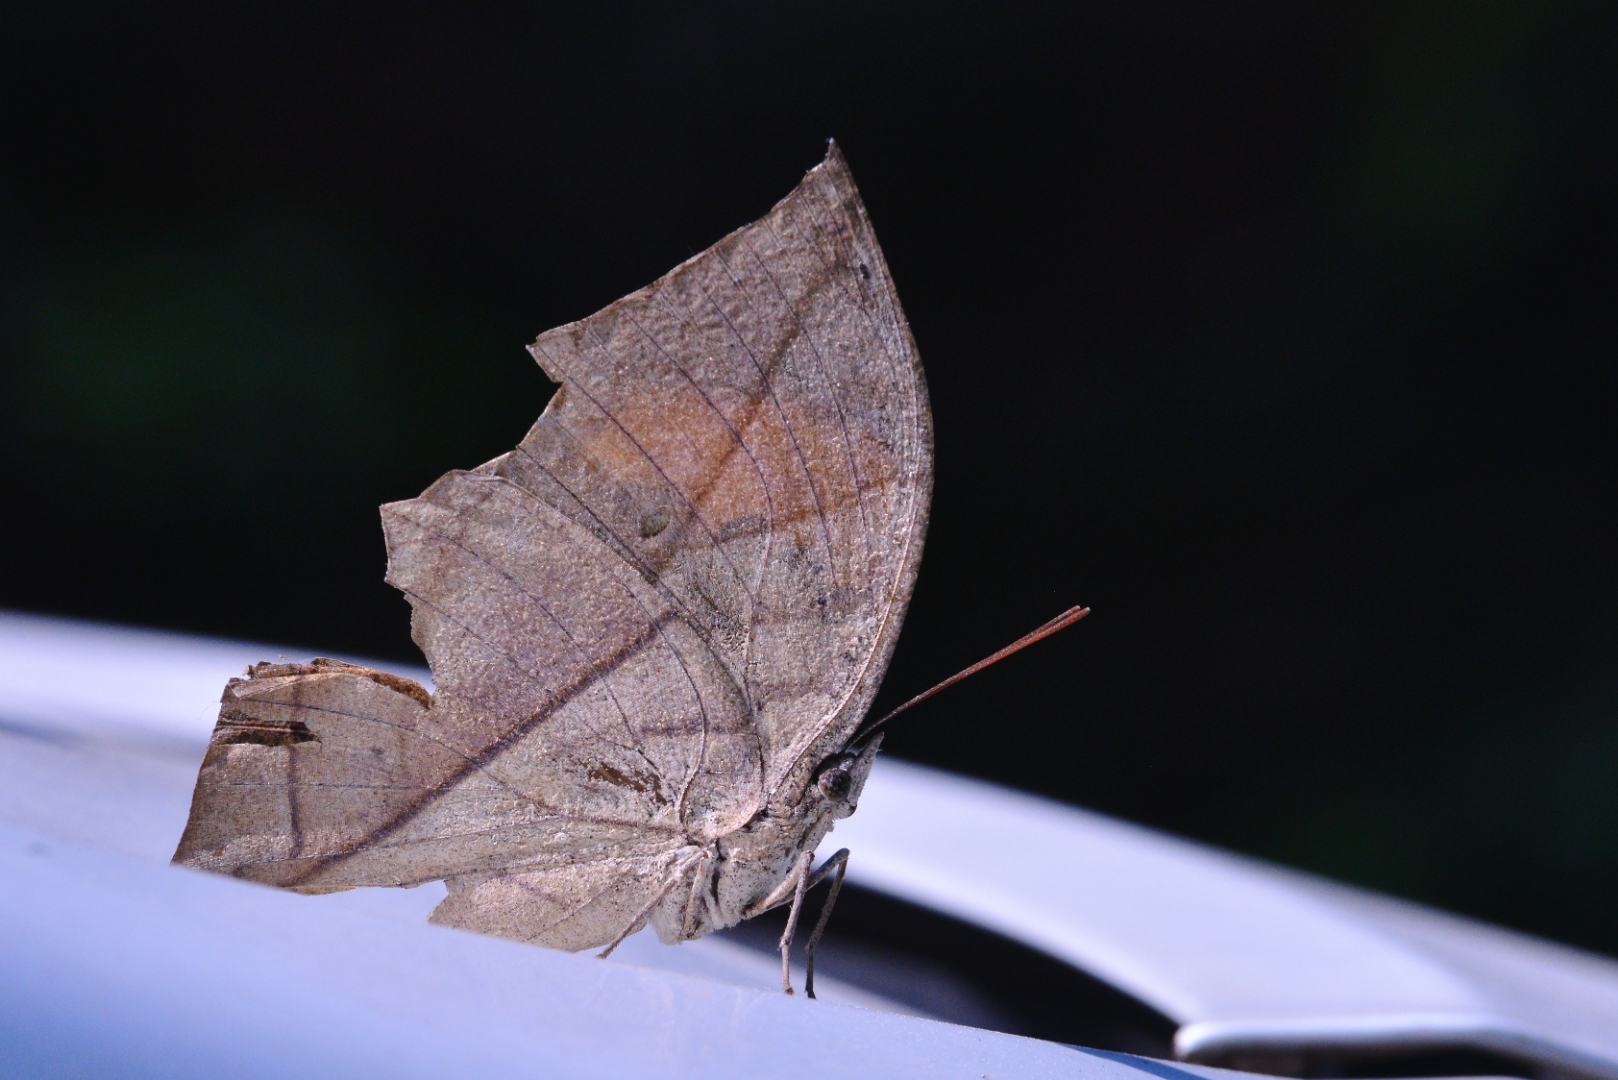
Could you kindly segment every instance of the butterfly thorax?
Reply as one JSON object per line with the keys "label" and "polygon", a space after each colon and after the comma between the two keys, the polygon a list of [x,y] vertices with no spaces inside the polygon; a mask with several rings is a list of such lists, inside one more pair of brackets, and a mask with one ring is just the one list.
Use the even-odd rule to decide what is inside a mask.
{"label": "butterfly thorax", "polygon": [[766,807],[740,828],[705,845],[694,845],[681,855],[691,865],[690,885],[674,888],[650,917],[661,941],[671,943],[698,938],[716,930],[725,929],[763,912],[765,898],[781,884],[803,853],[815,851],[837,821],[854,813],[880,743],[879,736],[858,752],[839,751],[822,762],[797,802],[783,807]]}

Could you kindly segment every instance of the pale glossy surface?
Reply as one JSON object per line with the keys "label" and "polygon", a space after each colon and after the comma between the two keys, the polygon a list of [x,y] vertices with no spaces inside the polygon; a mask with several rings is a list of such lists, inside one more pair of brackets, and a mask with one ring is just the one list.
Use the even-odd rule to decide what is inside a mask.
{"label": "pale glossy surface", "polygon": [[850,880],[1001,932],[1070,963],[1145,1001],[1180,1024],[1175,1049],[1189,1059],[1241,1050],[1467,1047],[1525,1057],[1563,1071],[1618,1077],[1618,962],[1522,935],[1300,875],[1020,793],[888,759],[874,772],[858,813],[838,828],[837,839],[859,853],[850,864]]}
{"label": "pale glossy surface", "polygon": [[[1208,1070],[1102,1055],[905,1016],[898,1006],[827,979],[817,1004],[771,991],[779,969],[765,956],[717,939],[664,948],[646,933],[629,940],[608,964],[423,925],[443,886],[300,897],[167,866],[224,679],[248,663],[290,650],[0,613],[0,943],[0,1071],[7,1075],[444,1075],[521,1064],[515,1075],[799,1075],[830,1052],[841,1070],[872,1075],[1114,1076]],[[1288,872],[1030,796],[890,760],[879,762],[856,816],[839,824],[833,842],[854,849],[850,880],[996,931],[1068,962],[1132,994],[1181,1024],[1176,1047],[1193,1058],[1246,1049],[1469,1046],[1525,1056],[1565,1072],[1618,1077],[1618,963]]]}
{"label": "pale glossy surface", "polygon": [[430,926],[424,915],[443,894],[443,885],[303,897],[168,865],[223,678],[266,651],[262,647],[0,614],[0,951],[0,1074],[7,1077],[608,1076],[794,1076],[830,1046],[856,1054],[863,1075],[1125,1077],[1136,1070],[1125,1060],[906,1016],[893,1004],[822,978],[820,1002],[778,993],[779,966],[755,952],[717,938],[669,949],[645,933],[627,941],[609,963]]}

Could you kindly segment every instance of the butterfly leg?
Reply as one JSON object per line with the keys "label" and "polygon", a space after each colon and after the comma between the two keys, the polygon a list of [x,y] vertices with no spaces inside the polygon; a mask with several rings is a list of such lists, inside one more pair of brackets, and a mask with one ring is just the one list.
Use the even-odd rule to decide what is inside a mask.
{"label": "butterfly leg", "polygon": [[704,882],[703,868],[710,859],[710,852],[705,850],[696,858],[696,869],[692,876],[692,882],[682,924],[682,935],[685,940],[692,940],[695,935],[694,917],[701,900],[701,893]]}
{"label": "butterfly leg", "polygon": [[831,886],[814,929],[805,945],[806,961],[806,997],[815,999],[814,986],[814,968],[815,950],[825,930],[845,876],[849,850],[844,848],[835,853],[812,875],[805,890],[813,888],[830,873],[834,873]]}
{"label": "butterfly leg", "polygon": [[793,993],[790,978],[790,948],[795,932],[797,920],[809,885],[810,871],[814,856],[813,852],[804,852],[788,878],[782,883],[782,887],[793,884],[793,898],[786,925],[779,943],[782,960],[782,989],[788,995]]}
{"label": "butterfly leg", "polygon": [[783,969],[783,991],[789,994],[793,993],[790,981],[789,954],[805,895],[829,876],[835,874],[832,887],[806,947],[806,995],[814,999],[813,984],[814,951],[823,934],[845,875],[849,851],[845,848],[835,853],[811,874],[814,855],[811,851],[804,853],[780,885],[758,905],[753,914],[768,910],[784,902],[789,893],[793,899],[787,923],[780,941]]}
{"label": "butterfly leg", "polygon": [[691,865],[706,860],[709,853],[702,851],[681,861],[654,895],[643,906],[616,937],[597,955],[598,959],[607,959],[618,945],[643,924],[643,921],[664,898]]}

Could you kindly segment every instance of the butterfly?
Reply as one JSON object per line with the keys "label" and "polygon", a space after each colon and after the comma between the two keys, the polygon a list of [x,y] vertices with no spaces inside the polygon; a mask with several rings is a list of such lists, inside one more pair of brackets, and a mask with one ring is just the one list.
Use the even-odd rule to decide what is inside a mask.
{"label": "butterfly", "polygon": [[881,735],[853,742],[894,649],[921,558],[933,472],[932,429],[924,371],[864,206],[839,149],[831,143],[824,161],[764,217],[592,316],[541,335],[529,350],[559,390],[516,449],[472,470],[449,472],[417,498],[382,506],[390,581],[412,604],[412,634],[433,670],[434,693],[402,677],[332,660],[257,665],[228,683],[174,862],[307,893],[445,880],[448,891],[431,922],[569,950],[613,946],[649,921],[664,942],[688,941],[791,901],[793,926],[806,890],[831,874],[840,885],[847,852],[812,871],[814,852],[838,819],[854,813]]}

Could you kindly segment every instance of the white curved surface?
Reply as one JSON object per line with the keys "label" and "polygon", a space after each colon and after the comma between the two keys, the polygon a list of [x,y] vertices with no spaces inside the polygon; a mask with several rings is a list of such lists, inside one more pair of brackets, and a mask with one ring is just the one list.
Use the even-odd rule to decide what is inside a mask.
{"label": "white curved surface", "polygon": [[[289,649],[0,612],[0,820],[76,845],[133,856],[152,865],[166,864],[183,829],[199,762],[212,729],[224,680],[258,659],[307,654]],[[752,950],[718,938],[707,938],[682,949],[666,949],[649,933],[626,940],[611,957],[615,962],[706,977],[745,987],[777,986],[780,965]],[[321,901],[326,907],[398,915],[420,923],[446,892],[436,881],[412,890],[356,890]],[[909,1009],[840,983],[823,972],[817,982],[821,999],[889,1012],[912,1013]],[[421,681],[431,687],[427,669],[363,661]]]}
{"label": "white curved surface", "polygon": [[819,1002],[778,992],[779,967],[767,958],[717,938],[668,949],[644,933],[624,943],[609,962],[443,929],[423,921],[443,885],[306,897],[168,865],[224,680],[247,663],[284,650],[0,613],[0,1077],[246,1078],[511,1076],[646,1077],[794,1077],[823,1066],[851,1076],[1145,1080],[1140,1071],[1203,1080],[1218,1073],[1071,1048],[897,1014],[888,1003],[822,978]]}
{"label": "white curved surface", "polygon": [[519,945],[307,899],[211,875],[46,840],[29,831],[0,824],[0,914],[0,1074],[9,1078],[56,1077],[272,1078],[353,1077],[797,1077],[836,1054],[839,1072],[874,1077],[1081,1077],[1085,1080],[1146,1080],[1124,1061],[1030,1040],[732,986],[725,983]]}
{"label": "white curved surface", "polygon": [[1556,1068],[1592,1076],[1618,1077],[1618,962],[1289,872],[1054,802],[888,759],[873,772],[857,814],[837,827],[836,840],[850,847],[849,880],[992,929],[1053,955],[1125,990],[1181,1024],[1175,1049],[1186,1058],[1214,1058],[1239,1050],[1469,1047],[1523,1056]]}
{"label": "white curved surface", "polygon": [[[1120,1055],[1083,1056],[1064,1048],[859,1009],[808,1011],[763,989],[774,979],[768,959],[717,939],[667,949],[645,934],[629,940],[608,965],[421,925],[442,886],[305,898],[167,867],[225,678],[253,661],[296,651],[0,612],[0,821],[11,829],[0,841],[0,1067],[29,1045],[93,1048],[92,1023],[117,1031],[137,1023],[150,997],[173,1014],[126,1033],[130,1053],[233,1063],[215,1074],[292,1075],[243,1063],[262,1022],[281,1033],[261,1038],[311,1048],[356,1023],[378,1047],[389,1024],[421,1063],[448,1061],[447,1026],[404,1020],[432,1007],[446,978],[473,1003],[456,1022],[496,1024],[490,1055],[561,1046],[570,1072],[590,1037],[602,1040],[603,1074],[730,1075],[800,1072],[811,1056],[870,1042],[867,1062],[894,1076],[912,1075],[896,1047],[945,1075],[1100,1075],[1091,1069],[1146,1067]],[[1566,1072],[1618,1079],[1618,962],[1271,867],[1035,797],[891,760],[880,760],[854,817],[839,824],[834,840],[853,849],[850,880],[984,926],[1071,963],[1142,999],[1180,1024],[1176,1047],[1183,1056],[1209,1058],[1234,1051],[1462,1045],[1513,1053]],[[181,1049],[169,1036],[217,1005],[234,1050],[199,1032]],[[532,979],[571,988],[549,1013],[527,1008]],[[826,997],[878,1009],[892,1006],[828,980]],[[415,1075],[396,1053],[377,1051],[371,1071]],[[778,1070],[750,1025],[780,1032]],[[674,1022],[710,1025],[703,1038],[667,1027]],[[309,979],[322,984],[314,1011],[303,1000]],[[603,994],[638,1003],[613,1016]],[[486,1002],[467,980],[504,988]],[[1158,1074],[1215,1070],[1150,1063]],[[712,1018],[751,1017],[742,1031]],[[362,974],[365,964],[382,964],[383,981]],[[425,670],[381,665],[421,680]],[[662,1050],[642,1052],[645,1031]]]}

